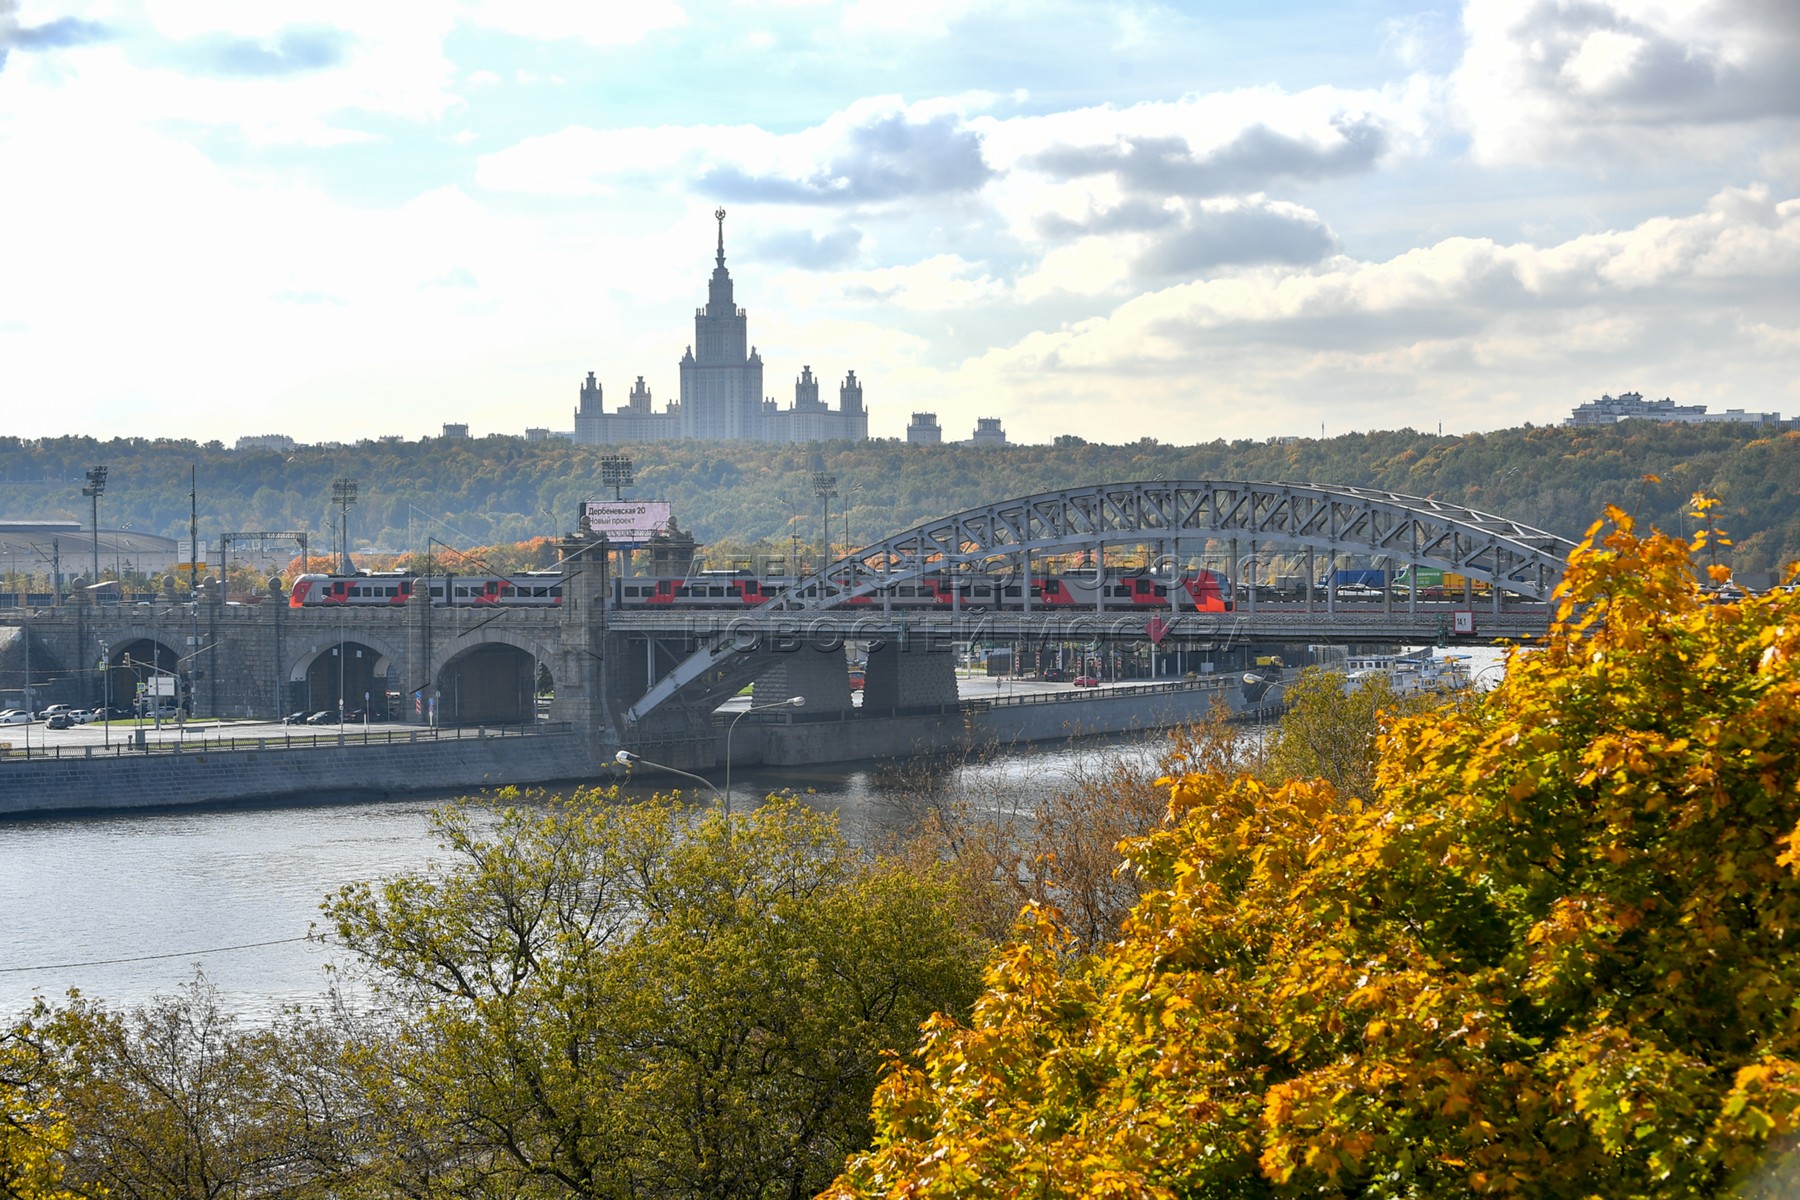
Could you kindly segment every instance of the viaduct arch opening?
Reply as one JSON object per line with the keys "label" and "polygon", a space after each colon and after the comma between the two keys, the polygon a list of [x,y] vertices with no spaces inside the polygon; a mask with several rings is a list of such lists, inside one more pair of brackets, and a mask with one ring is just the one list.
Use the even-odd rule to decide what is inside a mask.
{"label": "viaduct arch opening", "polygon": [[433,683],[437,723],[444,725],[505,724],[530,724],[536,719],[538,693],[554,686],[540,656],[507,642],[489,641],[456,652],[437,669]]}
{"label": "viaduct arch opening", "polygon": [[321,646],[297,662],[288,683],[285,705],[293,712],[327,711],[348,714],[367,711],[371,720],[384,720],[389,716],[388,670],[390,658],[379,649],[363,641],[347,639]]}

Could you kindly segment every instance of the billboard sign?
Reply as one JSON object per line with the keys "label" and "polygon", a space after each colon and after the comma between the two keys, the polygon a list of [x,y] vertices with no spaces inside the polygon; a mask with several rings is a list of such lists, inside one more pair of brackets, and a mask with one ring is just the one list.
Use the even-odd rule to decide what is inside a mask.
{"label": "billboard sign", "polygon": [[619,501],[589,500],[582,504],[583,519],[594,534],[603,534],[612,542],[639,542],[647,540],[653,535],[667,533],[671,520],[671,503],[666,501]]}

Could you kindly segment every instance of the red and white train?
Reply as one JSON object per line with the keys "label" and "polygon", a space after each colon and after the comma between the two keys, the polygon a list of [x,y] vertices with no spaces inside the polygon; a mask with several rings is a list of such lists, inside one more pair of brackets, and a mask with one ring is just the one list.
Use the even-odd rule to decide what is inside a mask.
{"label": "red and white train", "polygon": [[[613,605],[626,610],[687,609],[729,610],[758,607],[789,591],[795,578],[732,572],[704,572],[686,577],[628,576],[611,580]],[[894,581],[875,591],[832,602],[843,589],[827,582],[827,607],[956,611],[1022,610],[1025,604],[1021,579],[1013,576],[937,573]],[[1033,611],[1171,609],[1166,581],[1142,569],[1109,569],[1101,578],[1090,572],[1032,576],[1029,605]],[[447,575],[428,578],[433,606],[474,607],[556,606],[562,602],[562,573],[552,571],[499,575]],[[293,582],[290,607],[405,605],[425,578],[409,574],[376,572],[353,575],[302,574]],[[1184,574],[1177,583],[1179,611],[1225,612],[1233,608],[1229,586],[1223,575],[1203,569]],[[815,602],[820,584],[815,580],[800,591],[801,600]]]}

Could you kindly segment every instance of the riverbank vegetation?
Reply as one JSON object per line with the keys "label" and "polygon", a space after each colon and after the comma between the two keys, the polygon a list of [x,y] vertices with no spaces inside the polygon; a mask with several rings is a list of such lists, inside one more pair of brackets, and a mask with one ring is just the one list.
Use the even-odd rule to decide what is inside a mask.
{"label": "riverbank vegetation", "polygon": [[337,1005],[248,1029],[220,1012],[206,985],[128,1014],[82,998],[41,1006],[0,1036],[0,1183],[20,1197],[377,1196],[860,1197],[1676,1196],[1785,1194],[1775,1172],[1800,1135],[1800,599],[1783,593],[1722,604],[1694,576],[1717,531],[1703,502],[1697,544],[1638,528],[1618,509],[1572,560],[1551,636],[1488,694],[1435,704],[1308,679],[1290,685],[1291,712],[1265,740],[1215,722],[1179,732],[1162,756],[1060,780],[1028,806],[914,781],[909,819],[883,847],[851,849],[831,819],[783,801],[732,818],[593,794],[440,814],[441,863],[423,874],[345,889],[325,902],[325,935],[357,951],[376,1005]]}

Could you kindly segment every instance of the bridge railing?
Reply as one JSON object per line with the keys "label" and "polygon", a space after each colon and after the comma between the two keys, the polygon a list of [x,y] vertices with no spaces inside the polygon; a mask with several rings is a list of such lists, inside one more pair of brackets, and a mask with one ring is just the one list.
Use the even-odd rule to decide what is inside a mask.
{"label": "bridge railing", "polygon": [[1077,702],[1123,698],[1140,698],[1205,691],[1226,691],[1234,682],[1232,677],[1215,675],[1186,679],[1128,685],[1110,685],[1103,688],[1024,693],[965,701],[962,707],[977,709]]}
{"label": "bridge railing", "polygon": [[147,740],[140,746],[127,736],[113,745],[18,743],[0,739],[0,763],[57,759],[143,758],[147,756],[286,750],[332,749],[342,747],[385,746],[491,738],[528,737],[570,733],[574,727],[568,722],[539,723],[532,725],[486,725],[431,728],[415,727],[374,729],[346,728],[343,732],[249,736],[233,735],[228,727],[184,734],[174,739]]}

